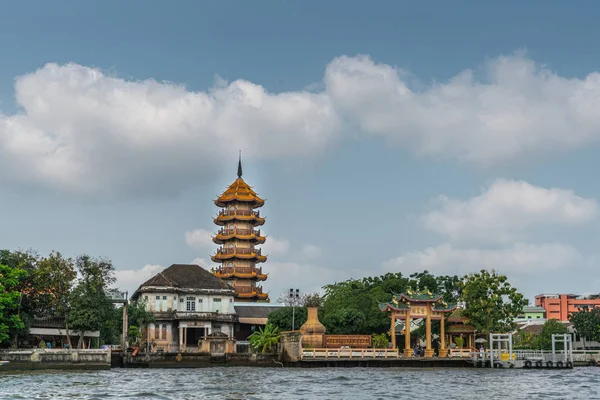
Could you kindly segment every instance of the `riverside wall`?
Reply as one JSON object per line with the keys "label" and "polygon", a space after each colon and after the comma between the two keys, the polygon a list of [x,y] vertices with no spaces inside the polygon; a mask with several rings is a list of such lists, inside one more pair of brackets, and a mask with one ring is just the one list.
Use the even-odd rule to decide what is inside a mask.
{"label": "riverside wall", "polygon": [[235,353],[219,354],[213,354],[201,352],[185,352],[181,353],[173,352],[148,353],[150,354],[139,353],[134,357],[131,353],[127,354],[125,362],[125,367],[130,368],[196,368],[222,366],[242,366],[265,367],[284,366],[281,362],[279,354],[239,354]]}
{"label": "riverside wall", "polygon": [[111,350],[89,349],[84,350],[74,349],[18,349],[16,350],[0,350],[0,361],[9,361],[0,365],[0,373],[8,371],[21,371],[44,370],[54,369],[55,370],[102,370],[111,368]]}

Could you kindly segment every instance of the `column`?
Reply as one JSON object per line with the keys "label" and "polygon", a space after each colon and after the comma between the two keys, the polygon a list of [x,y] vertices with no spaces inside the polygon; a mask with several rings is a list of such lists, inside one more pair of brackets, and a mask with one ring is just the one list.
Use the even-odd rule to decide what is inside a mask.
{"label": "column", "polygon": [[411,347],[410,338],[410,329],[411,321],[410,310],[406,310],[405,327],[405,343],[404,356],[406,357],[410,357],[413,353],[413,351]]}
{"label": "column", "polygon": [[440,322],[440,343],[439,356],[440,358],[447,357],[447,351],[445,343],[445,316],[446,315],[442,314]]}
{"label": "column", "polygon": [[431,303],[428,303],[426,308],[427,312],[426,317],[426,342],[425,357],[432,357],[434,353],[432,346],[431,339]]}
{"label": "column", "polygon": [[183,349],[183,327],[180,326],[179,329],[179,351],[181,352]]}
{"label": "column", "polygon": [[390,331],[391,337],[392,349],[396,350],[396,328],[395,330],[396,320],[395,312],[396,311],[392,310],[391,315],[391,327]]}

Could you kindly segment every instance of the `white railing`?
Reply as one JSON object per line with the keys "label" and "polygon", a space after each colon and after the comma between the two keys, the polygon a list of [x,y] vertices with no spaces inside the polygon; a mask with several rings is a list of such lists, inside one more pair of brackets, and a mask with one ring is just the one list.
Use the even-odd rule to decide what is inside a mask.
{"label": "white railing", "polygon": [[372,349],[303,349],[302,354],[303,359],[376,359],[399,358],[398,350],[394,349]]}

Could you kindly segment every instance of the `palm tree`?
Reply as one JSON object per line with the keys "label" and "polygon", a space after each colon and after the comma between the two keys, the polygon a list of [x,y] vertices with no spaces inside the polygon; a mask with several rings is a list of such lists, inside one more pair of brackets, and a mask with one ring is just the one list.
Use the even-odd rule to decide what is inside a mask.
{"label": "palm tree", "polygon": [[255,352],[265,353],[271,350],[276,346],[279,341],[280,337],[279,328],[269,323],[268,322],[264,329],[261,328],[250,335],[248,339],[252,347]]}

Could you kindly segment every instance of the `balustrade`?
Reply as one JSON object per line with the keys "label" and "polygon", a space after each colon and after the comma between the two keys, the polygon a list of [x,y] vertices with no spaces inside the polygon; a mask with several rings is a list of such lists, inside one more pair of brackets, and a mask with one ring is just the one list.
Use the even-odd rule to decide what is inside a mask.
{"label": "balustrade", "polygon": [[219,267],[216,271],[217,273],[224,274],[240,273],[241,274],[250,274],[255,273],[258,275],[262,274],[262,267],[242,266],[234,266],[232,267]]}
{"label": "balustrade", "polygon": [[258,256],[262,256],[261,249],[246,248],[238,247],[232,247],[224,248],[222,247],[217,250],[218,255],[219,254],[223,254],[227,255],[232,254],[254,254]]}
{"label": "balustrade", "polygon": [[260,230],[249,229],[237,228],[229,229],[231,228],[221,228],[217,233],[224,236],[237,235],[235,234],[239,235],[250,236],[248,235],[260,236]]}
{"label": "balustrade", "polygon": [[260,217],[260,211],[246,210],[234,210],[224,209],[219,212],[219,215],[224,216],[249,216]]}
{"label": "balustrade", "polygon": [[253,287],[247,286],[235,286],[234,288],[236,293],[254,293],[261,294],[263,293],[262,286],[257,286]]}

